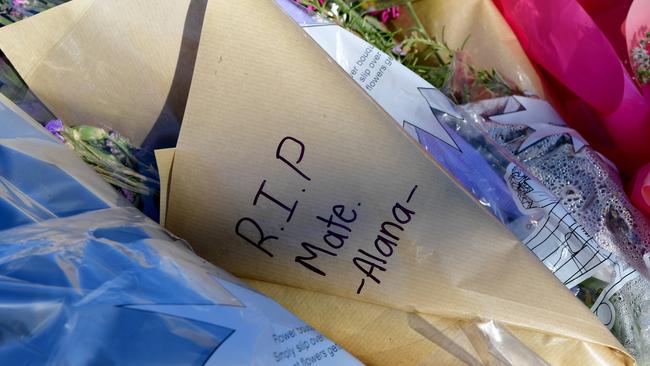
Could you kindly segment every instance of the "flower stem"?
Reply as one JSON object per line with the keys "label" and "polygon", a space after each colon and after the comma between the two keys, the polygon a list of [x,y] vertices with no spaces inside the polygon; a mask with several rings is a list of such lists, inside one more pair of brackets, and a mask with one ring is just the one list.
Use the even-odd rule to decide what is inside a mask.
{"label": "flower stem", "polygon": [[[418,16],[417,15],[413,7],[412,2],[408,2],[404,4],[411,18],[415,23],[417,31],[423,36],[430,40],[430,37]],[[428,46],[432,49],[432,53],[433,53],[439,65],[445,65],[445,63],[435,48],[431,46]]]}
{"label": "flower stem", "polygon": [[407,2],[405,5],[409,14],[416,25],[416,29],[423,35],[428,35],[425,29],[415,11],[411,2]]}

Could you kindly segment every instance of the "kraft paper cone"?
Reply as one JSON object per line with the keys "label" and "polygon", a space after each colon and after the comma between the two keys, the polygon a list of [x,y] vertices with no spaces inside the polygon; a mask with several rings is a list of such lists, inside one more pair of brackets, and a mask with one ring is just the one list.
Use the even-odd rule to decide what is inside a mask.
{"label": "kraft paper cone", "polygon": [[[0,47],[34,93],[59,117],[69,124],[90,124],[113,128],[139,145],[144,142],[156,147],[173,146],[180,126],[191,79],[204,8],[206,0],[165,0],[161,1],[99,0],[75,0],[6,27],[0,29]],[[154,135],[147,137],[154,126],[158,128]]]}
{"label": "kraft paper cone", "polygon": [[[200,255],[256,285],[364,361],[377,365],[459,364],[429,336],[440,333],[462,345],[458,321],[480,317],[505,323],[525,344],[552,364],[630,365],[634,363],[609,331],[522,245],[433,161],[419,147],[270,0],[211,0],[208,4],[194,77],[170,181],[167,225],[174,233],[188,239]],[[423,318],[436,332],[421,328]]]}

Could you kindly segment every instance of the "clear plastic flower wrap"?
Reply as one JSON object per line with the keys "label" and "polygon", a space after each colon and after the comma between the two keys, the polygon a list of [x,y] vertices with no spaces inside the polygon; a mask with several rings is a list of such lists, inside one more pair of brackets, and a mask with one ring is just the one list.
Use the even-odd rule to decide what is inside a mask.
{"label": "clear plastic flower wrap", "polygon": [[65,126],[61,120],[57,119],[48,122],[45,126],[51,133],[72,150],[86,163],[91,167],[107,182],[120,192],[129,202],[142,211],[155,221],[159,221],[159,210],[158,206],[160,186],[159,178],[153,153],[135,146],[126,138],[111,129],[87,125],[73,126]]}
{"label": "clear plastic flower wrap", "polygon": [[[0,53],[0,92],[36,121],[47,128],[53,135],[73,150],[106,181],[117,189],[133,204],[154,220],[158,220],[159,181],[153,152],[133,145],[128,139],[112,129],[86,125],[68,126],[55,117],[52,113],[24,82],[18,73],[4,55]],[[33,2],[23,2],[21,6],[39,6]],[[56,3],[50,3],[47,7],[53,7]],[[38,7],[37,11],[46,10]]]}
{"label": "clear plastic flower wrap", "polygon": [[53,218],[70,216],[84,212],[112,207],[127,205],[126,201],[87,166],[69,149],[58,141],[41,126],[4,97],[0,95],[0,118],[2,125],[0,133],[0,230]]}
{"label": "clear plastic flower wrap", "polygon": [[293,365],[297,362],[312,362],[318,358],[318,365],[361,365],[358,361],[272,300],[248,287],[232,276],[196,256],[183,241],[173,237],[134,208],[110,208],[61,219],[49,220],[4,231],[0,235],[0,331],[1,337],[0,364],[92,365]]}
{"label": "clear plastic flower wrap", "polygon": [[[462,107],[467,113],[467,126],[456,125],[457,130],[474,146],[499,145],[526,167],[531,175],[540,181],[559,201],[568,214],[592,237],[598,251],[607,253],[607,261],[611,262],[607,271],[599,270],[594,276],[573,287],[574,293],[595,312],[642,365],[650,364],[650,283],[647,279],[650,235],[650,224],[645,216],[629,202],[614,166],[587,144],[577,132],[567,127],[547,103],[540,100],[521,97],[505,97],[468,104]],[[478,140],[466,131],[479,129],[490,137]]]}
{"label": "clear plastic flower wrap", "polygon": [[593,235],[595,240],[605,249],[618,254],[647,277],[648,271],[644,258],[650,250],[647,245],[650,241],[650,224],[645,216],[629,202],[615,167],[585,142],[575,131],[568,128],[544,101],[520,97],[505,97],[468,104],[463,107],[470,115],[469,119],[490,135],[492,141],[507,149],[545,186],[561,199],[562,205]]}

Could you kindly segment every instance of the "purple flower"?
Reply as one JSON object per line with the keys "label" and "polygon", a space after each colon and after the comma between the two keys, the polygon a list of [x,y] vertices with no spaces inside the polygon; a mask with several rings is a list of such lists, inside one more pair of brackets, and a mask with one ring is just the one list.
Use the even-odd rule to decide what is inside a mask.
{"label": "purple flower", "polygon": [[134,203],[135,201],[135,196],[134,192],[131,191],[124,188],[121,188],[121,191],[123,195],[129,202]]}
{"label": "purple flower", "polygon": [[60,140],[65,143],[65,140],[61,133],[64,129],[64,127],[63,123],[60,119],[56,119],[48,122],[45,127],[48,131],[54,135]]}
{"label": "purple flower", "polygon": [[27,5],[29,5],[29,0],[12,0],[12,3],[14,7],[19,7]]}
{"label": "purple flower", "polygon": [[405,56],[408,54],[408,50],[403,48],[403,44],[401,43],[392,48],[392,52],[397,55],[401,56]]}
{"label": "purple flower", "polygon": [[52,133],[60,132],[63,131],[64,127],[62,121],[59,119],[48,121],[45,127]]}

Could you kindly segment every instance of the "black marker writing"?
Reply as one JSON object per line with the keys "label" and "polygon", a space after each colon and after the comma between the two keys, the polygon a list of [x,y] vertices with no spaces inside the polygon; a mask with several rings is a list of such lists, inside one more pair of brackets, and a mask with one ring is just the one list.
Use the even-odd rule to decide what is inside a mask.
{"label": "black marker writing", "polygon": [[264,190],[267,180],[264,180],[261,185],[257,193],[254,198],[253,205],[256,206],[261,195],[290,213],[287,216],[286,222],[290,222],[293,215],[298,204],[298,201],[295,201],[291,207],[283,203],[266,192]]}
{"label": "black marker writing", "polygon": [[327,219],[317,215],[316,219],[326,224],[326,230],[323,236],[323,242],[329,248],[324,248],[308,243],[303,242],[302,246],[309,254],[309,256],[297,256],[294,260],[306,268],[322,276],[326,276],[326,273],[318,267],[314,263],[310,263],[318,258],[316,251],[327,254],[331,256],[337,256],[336,252],[330,251],[340,249],[345,245],[345,241],[349,238],[349,234],[353,230],[346,224],[350,224],[357,219],[357,212],[353,209],[346,212],[345,205],[334,205],[332,208],[332,213]]}
{"label": "black marker writing", "polygon": [[[380,226],[380,230],[373,243],[373,246],[378,255],[375,255],[363,249],[358,249],[358,255],[353,258],[353,264],[364,274],[366,278],[362,278],[356,294],[360,294],[366,283],[365,279],[368,278],[378,284],[382,283],[375,270],[383,272],[387,270],[388,261],[380,257],[388,258],[394,255],[396,249],[402,233],[405,229],[404,225],[409,224],[416,212],[410,209],[404,204],[396,202],[391,210],[392,216],[392,220],[384,221]],[[416,184],[411,191],[406,200],[406,204],[410,203],[418,187]]]}
{"label": "black marker writing", "polygon": [[[246,217],[238,221],[235,228],[236,234],[271,257],[273,257],[273,255],[270,251],[263,247],[264,243],[269,240],[278,240],[278,237],[269,235],[270,236],[265,236],[263,231],[259,224],[254,220],[250,218]],[[255,228],[256,234],[260,239],[254,240],[252,239],[242,231],[242,226],[251,226]]]}
{"label": "black marker writing", "polygon": [[[282,161],[308,181],[312,180],[296,166],[302,161],[305,151],[305,146],[302,142],[295,138],[287,136],[280,142],[277,148],[276,153],[276,158]],[[298,157],[294,162],[290,162],[283,154],[283,149],[288,141],[291,143],[287,145],[292,145],[299,148]]]}

